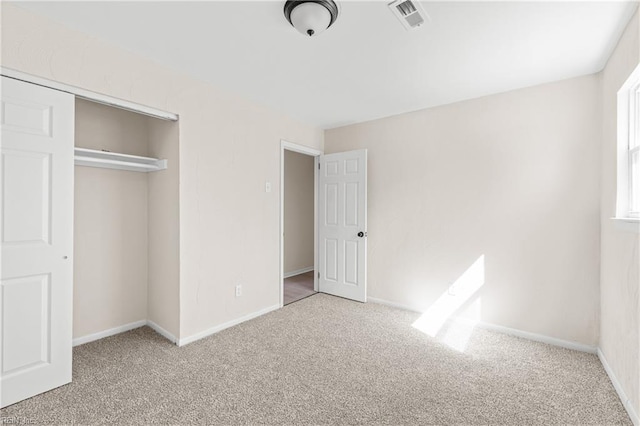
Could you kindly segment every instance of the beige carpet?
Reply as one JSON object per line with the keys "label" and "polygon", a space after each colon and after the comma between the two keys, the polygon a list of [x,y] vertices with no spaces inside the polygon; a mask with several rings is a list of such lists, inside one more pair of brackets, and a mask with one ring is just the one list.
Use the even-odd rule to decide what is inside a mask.
{"label": "beige carpet", "polygon": [[410,327],[417,314],[374,304],[359,304],[319,293],[277,311],[178,349],[146,327],[74,348],[74,383],[3,409],[0,416],[32,421],[36,424],[160,423],[167,424],[305,424],[510,424],[515,425],[544,424],[608,425],[631,424],[596,356],[563,349],[483,330],[475,330],[463,353]]}

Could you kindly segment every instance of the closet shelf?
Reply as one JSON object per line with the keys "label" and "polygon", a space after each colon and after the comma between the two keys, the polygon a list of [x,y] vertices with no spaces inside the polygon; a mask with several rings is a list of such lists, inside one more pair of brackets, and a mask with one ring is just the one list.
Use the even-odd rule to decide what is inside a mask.
{"label": "closet shelf", "polygon": [[142,172],[147,172],[163,170],[167,168],[167,160],[110,152],[76,147],[74,150],[74,159],[75,165],[93,167],[115,169]]}

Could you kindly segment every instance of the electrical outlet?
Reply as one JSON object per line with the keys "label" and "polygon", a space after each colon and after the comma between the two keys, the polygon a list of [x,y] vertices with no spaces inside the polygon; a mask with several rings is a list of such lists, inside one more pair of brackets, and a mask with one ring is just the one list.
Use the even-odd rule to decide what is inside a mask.
{"label": "electrical outlet", "polygon": [[242,286],[240,285],[236,285],[235,290],[235,296],[238,297],[242,296]]}
{"label": "electrical outlet", "polygon": [[265,192],[270,193],[271,191],[271,182],[266,182],[265,185]]}

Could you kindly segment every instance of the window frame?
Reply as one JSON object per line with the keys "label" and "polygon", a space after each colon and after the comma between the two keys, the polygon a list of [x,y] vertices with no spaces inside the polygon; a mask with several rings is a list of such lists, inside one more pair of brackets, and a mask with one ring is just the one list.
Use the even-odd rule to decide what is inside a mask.
{"label": "window frame", "polygon": [[640,209],[633,209],[640,201],[636,200],[638,189],[634,185],[632,169],[633,157],[635,153],[640,152],[640,79],[637,80],[629,90],[628,97],[628,123],[629,131],[626,143],[627,168],[628,190],[628,205],[626,217],[633,218],[640,218]]}
{"label": "window frame", "polygon": [[639,183],[633,181],[632,170],[632,160],[634,153],[640,152],[640,66],[639,64],[618,92],[618,101],[617,110],[618,114],[617,163],[616,219],[631,221],[640,221],[640,211],[631,209],[634,204],[640,204],[640,200],[636,200],[634,196],[639,197],[640,188],[635,188]]}

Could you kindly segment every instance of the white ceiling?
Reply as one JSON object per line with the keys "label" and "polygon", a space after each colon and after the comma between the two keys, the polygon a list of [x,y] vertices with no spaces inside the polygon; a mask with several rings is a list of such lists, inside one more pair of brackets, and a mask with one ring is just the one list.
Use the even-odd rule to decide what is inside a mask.
{"label": "white ceiling", "polygon": [[305,38],[289,25],[282,12],[284,1],[232,2],[26,2],[18,5],[213,84],[276,109],[305,122],[328,128],[353,123],[601,71],[636,6],[636,2],[421,2],[432,20],[415,32],[406,32],[384,2],[343,1],[339,18],[332,28],[315,38]]}

